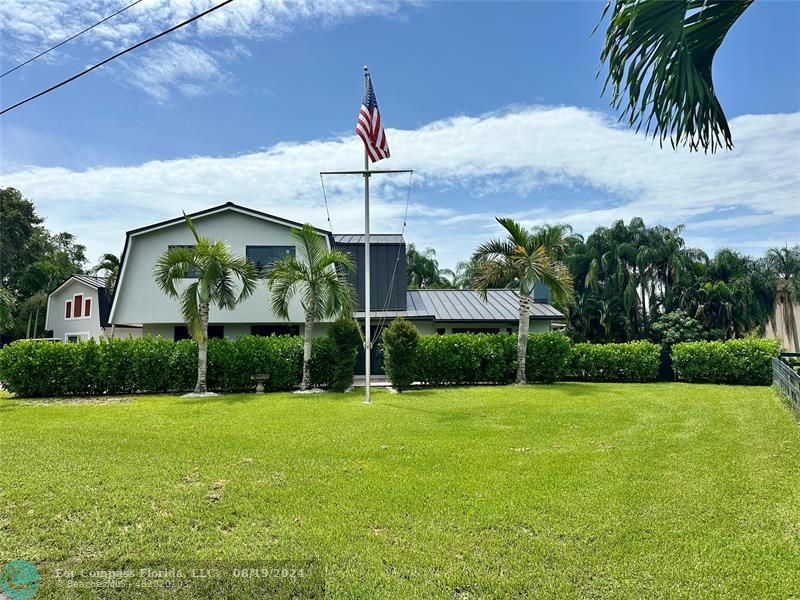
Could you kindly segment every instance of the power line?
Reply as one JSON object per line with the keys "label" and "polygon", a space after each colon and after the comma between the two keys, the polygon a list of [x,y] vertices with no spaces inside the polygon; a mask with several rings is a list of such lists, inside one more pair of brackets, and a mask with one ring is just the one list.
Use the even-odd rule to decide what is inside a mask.
{"label": "power line", "polygon": [[192,17],[191,18],[145,40],[117,53],[112,56],[61,82],[52,86],[49,88],[0,111],[0,116],[27,103],[59,88],[83,76],[123,55],[149,43],[187,25],[213,12],[235,0],[226,0],[209,9]]}
{"label": "power line", "polygon": [[4,77],[9,74],[54,50],[94,28],[143,1],[144,0],[136,0],[130,4],[77,33],[53,46],[45,50],[5,72],[0,74],[0,78]]}

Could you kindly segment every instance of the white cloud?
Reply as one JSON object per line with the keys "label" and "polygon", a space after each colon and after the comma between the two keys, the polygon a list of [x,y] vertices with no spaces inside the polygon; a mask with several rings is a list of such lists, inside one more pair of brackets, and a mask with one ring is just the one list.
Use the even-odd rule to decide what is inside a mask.
{"label": "white cloud", "polygon": [[[169,35],[170,44],[160,40],[108,67],[114,73],[125,73],[119,80],[122,84],[129,83],[161,102],[174,90],[193,96],[220,87],[219,78],[228,79],[223,67],[249,53],[243,41],[279,38],[299,27],[330,27],[347,20],[372,16],[391,17],[398,15],[402,7],[409,4],[394,0],[238,0]],[[84,0],[80,2],[61,0],[4,0],[0,5],[0,58],[5,66],[20,62],[121,9],[117,0]],[[145,0],[44,57],[49,62],[88,47],[97,50],[98,59],[145,39],[208,9],[215,4],[207,0]],[[212,52],[205,49],[210,40],[223,47]]]}
{"label": "white cloud", "polygon": [[[494,233],[493,215],[511,215],[528,223],[568,222],[584,233],[615,219],[642,216],[650,224],[705,221],[702,240],[706,246],[735,242],[737,229],[757,224],[788,232],[800,225],[800,173],[800,113],[744,116],[731,121],[737,149],[725,154],[706,155],[662,149],[600,114],[573,107],[534,107],[480,117],[462,116],[433,123],[416,130],[387,130],[393,158],[379,164],[388,168],[415,167],[408,237],[422,245],[434,245],[447,266],[468,255],[477,243]],[[363,147],[355,135],[338,138],[300,143],[282,143],[261,152],[232,157],[195,157],[123,167],[100,167],[78,172],[63,168],[28,167],[2,175],[0,184],[16,186],[36,202],[51,228],[71,230],[89,245],[91,256],[121,249],[125,230],[230,200],[292,219],[327,226],[318,171],[359,168]],[[334,229],[341,232],[362,230],[362,182],[357,176],[326,177]],[[402,223],[407,178],[397,175],[373,177],[373,230],[397,231]],[[564,207],[558,185],[597,189],[607,200],[602,208]],[[465,201],[479,209],[463,210],[452,200],[454,194]]]}

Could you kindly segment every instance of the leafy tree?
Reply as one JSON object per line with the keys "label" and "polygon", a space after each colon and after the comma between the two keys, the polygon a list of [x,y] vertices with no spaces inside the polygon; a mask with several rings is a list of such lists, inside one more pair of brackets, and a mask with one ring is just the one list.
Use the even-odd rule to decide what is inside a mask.
{"label": "leafy tree", "polygon": [[699,321],[691,317],[684,310],[678,309],[663,315],[653,324],[652,330],[656,341],[668,346],[672,346],[678,343],[704,340],[705,334],[703,327]]}
{"label": "leafy tree", "polygon": [[517,347],[517,365],[516,384],[526,384],[526,371],[525,367],[530,317],[530,308],[531,298],[536,282],[540,281],[548,285],[554,298],[558,301],[568,302],[573,294],[573,280],[566,266],[559,258],[559,244],[545,245],[540,230],[528,230],[511,218],[497,218],[498,222],[507,234],[505,239],[495,239],[480,245],[473,254],[473,259],[481,262],[481,268],[475,279],[475,287],[485,298],[489,288],[496,287],[502,282],[512,282],[518,293],[519,301],[519,321]]}
{"label": "leafy tree", "polygon": [[321,237],[310,224],[305,224],[301,229],[292,229],[292,235],[299,244],[300,257],[286,256],[275,262],[268,276],[268,287],[271,293],[271,309],[278,315],[288,320],[291,299],[298,293],[305,316],[303,374],[300,388],[306,391],[311,385],[311,353],[314,322],[324,319],[332,319],[351,312],[354,304],[354,290],[347,280],[346,272],[355,269],[349,254],[339,250],[328,250]]}
{"label": "leafy tree", "polygon": [[3,287],[0,287],[0,333],[4,333],[12,328],[14,324],[14,315],[16,302],[13,293],[9,290]]}
{"label": "leafy tree", "polygon": [[44,220],[36,212],[32,202],[24,198],[16,188],[0,188],[0,284],[9,289],[19,289],[19,280],[28,268],[36,260],[35,249],[31,246],[35,231],[43,230],[42,224]]}
{"label": "leafy tree", "polygon": [[[191,219],[184,213],[185,220],[197,243],[191,247],[171,247],[157,259],[154,269],[155,281],[163,292],[172,297],[180,300],[181,311],[191,336],[198,342],[197,382],[195,388],[196,393],[208,392],[206,383],[209,308],[212,303],[222,309],[229,310],[254,293],[256,286],[256,271],[254,266],[244,258],[232,254],[224,242],[210,240],[199,235]],[[181,285],[190,272],[198,273],[193,282],[185,286]],[[234,278],[239,282],[239,289],[237,294]]]}
{"label": "leafy tree", "polygon": [[92,269],[92,273],[96,275],[103,273],[107,284],[105,285],[106,293],[111,298],[118,279],[120,266],[120,260],[115,254],[109,253],[104,253],[101,257],[98,263]]}
{"label": "leafy tree", "polygon": [[602,17],[612,9],[600,60],[608,65],[608,74],[604,89],[611,87],[611,105],[621,111],[621,118],[638,131],[642,127],[662,142],[668,138],[673,146],[686,145],[692,150],[715,151],[718,147],[733,148],[732,136],[722,107],[715,93],[712,75],[713,60],[728,31],[753,0],[609,0]]}
{"label": "leafy tree", "polygon": [[783,311],[783,319],[787,337],[793,341],[794,352],[800,351],[800,343],[794,311],[794,300],[800,297],[800,244],[789,249],[788,245],[782,248],[772,248],[768,250],[766,258],[768,265],[778,278],[779,285],[778,289],[780,301]]}
{"label": "leafy tree", "polygon": [[436,258],[436,251],[430,247],[420,252],[413,243],[408,246],[406,254],[406,268],[408,288],[413,289],[424,289],[447,288],[452,287],[452,283],[446,278],[454,275],[449,269],[441,269]]}

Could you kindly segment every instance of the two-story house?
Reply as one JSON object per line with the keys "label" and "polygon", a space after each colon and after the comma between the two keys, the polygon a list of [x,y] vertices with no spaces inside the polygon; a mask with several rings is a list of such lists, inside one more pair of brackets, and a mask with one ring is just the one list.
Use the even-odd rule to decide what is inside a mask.
{"label": "two-story house", "polygon": [[[371,239],[371,279],[372,323],[374,327],[384,326],[398,316],[412,321],[423,335],[468,332],[516,332],[518,319],[518,298],[513,290],[490,290],[485,301],[473,290],[447,289],[408,290],[406,284],[406,245],[402,236],[395,234],[372,234]],[[157,258],[170,246],[194,244],[194,239],[182,216],[127,232],[118,281],[108,320],[117,327],[140,327],[143,334],[159,335],[178,340],[188,336],[177,302],[163,293],[154,281],[153,268]],[[190,215],[200,235],[213,239],[226,241],[233,252],[261,265],[267,265],[281,256],[295,255],[298,250],[290,231],[302,224],[228,202]],[[290,308],[290,321],[285,321],[271,311],[266,282],[262,282],[255,294],[230,311],[211,307],[209,337],[238,337],[244,335],[303,334],[304,315],[298,299],[294,299]],[[358,293],[359,303],[354,318],[364,321],[364,304],[363,235],[335,235],[323,229],[316,229],[327,247],[337,247],[350,253],[358,267],[349,277]],[[562,322],[565,317],[549,303],[549,290],[542,285],[536,291],[530,326],[532,332],[551,330],[553,322]],[[326,323],[315,327],[315,335],[326,334]],[[376,370],[380,368],[380,360],[376,355]]]}

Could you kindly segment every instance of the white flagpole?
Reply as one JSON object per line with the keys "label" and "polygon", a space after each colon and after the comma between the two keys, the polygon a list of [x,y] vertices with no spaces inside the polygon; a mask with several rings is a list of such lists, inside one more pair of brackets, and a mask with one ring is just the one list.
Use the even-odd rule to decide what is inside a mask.
{"label": "white flagpole", "polygon": [[[368,152],[365,146],[364,155],[364,177],[365,193],[364,198],[365,206],[364,267],[365,281],[364,286],[365,314],[365,394],[364,403],[370,404],[371,368],[371,349],[372,345],[371,330],[371,301],[370,294],[371,290],[370,245],[369,189],[369,159]],[[365,93],[369,84],[369,76],[368,67],[364,65]]]}

